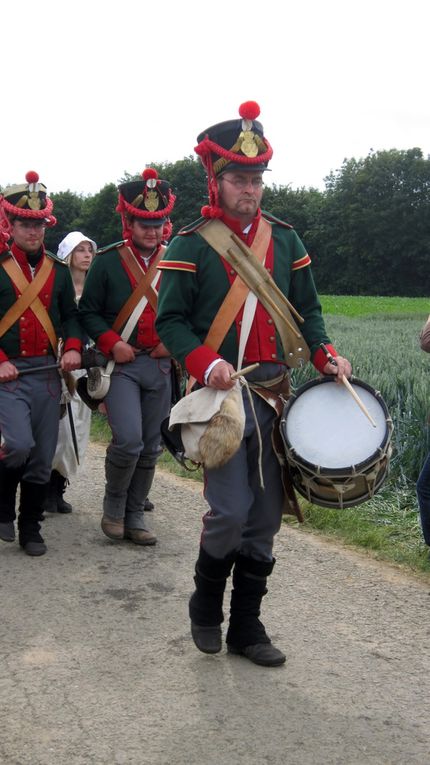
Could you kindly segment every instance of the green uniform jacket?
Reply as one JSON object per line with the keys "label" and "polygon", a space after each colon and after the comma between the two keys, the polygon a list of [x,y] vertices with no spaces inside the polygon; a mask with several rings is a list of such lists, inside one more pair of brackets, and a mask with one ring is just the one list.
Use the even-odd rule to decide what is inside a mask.
{"label": "green uniform jacket", "polygon": [[[191,374],[201,380],[201,368],[206,368],[212,360],[220,356],[233,365],[237,365],[238,345],[238,332],[234,322],[217,354],[205,348],[201,350],[202,357],[200,364],[198,348],[204,340],[230,286],[227,274],[221,258],[197,232],[198,226],[207,221],[202,219],[181,232],[171,243],[160,265],[162,276],[159,294],[156,328],[163,342],[177,360],[186,366]],[[309,265],[310,260],[300,239],[291,227],[266,213],[261,213],[272,226],[273,258],[273,278],[284,294],[306,321],[299,327],[310,348],[313,362],[322,351],[317,349],[320,343],[329,343],[322,316],[320,304]],[[281,343],[277,337],[276,351],[278,360],[285,361]],[[323,357],[318,365],[321,370],[327,359]],[[268,360],[266,357],[254,360]],[[260,354],[264,357],[264,347]],[[192,353],[192,361],[188,358]]]}
{"label": "green uniform jacket", "polygon": [[[79,312],[83,326],[90,337],[96,342],[97,346],[104,354],[109,355],[115,343],[122,339],[120,334],[111,329],[121,309],[132,292],[132,285],[117,248],[123,242],[119,242],[103,249],[96,257],[91,265],[85,280],[83,293],[79,302]],[[154,323],[155,318],[151,307],[147,305],[136,325],[128,341],[132,346],[142,345],[153,346],[159,342],[159,336],[155,334]]]}

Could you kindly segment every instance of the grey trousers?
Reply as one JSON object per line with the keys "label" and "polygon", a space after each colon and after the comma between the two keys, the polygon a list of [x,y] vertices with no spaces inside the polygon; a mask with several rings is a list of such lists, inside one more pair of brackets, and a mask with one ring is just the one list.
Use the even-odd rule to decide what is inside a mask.
{"label": "grey trousers", "polygon": [[[61,387],[59,373],[55,370],[48,370],[21,376],[15,380],[0,384],[0,430],[2,437],[1,452],[5,467],[16,468],[25,464],[23,479],[29,482],[43,484],[49,481],[52,463],[58,437]],[[19,369],[38,366],[42,369],[48,364],[56,362],[53,356],[44,356],[13,359],[14,365]]]}
{"label": "grey trousers", "polygon": [[264,561],[272,561],[273,540],[281,525],[284,499],[280,465],[272,446],[271,436],[275,412],[265,401],[253,393],[253,401],[258,421],[263,444],[262,459],[262,466],[265,489],[261,490],[258,465],[259,453],[259,445],[255,422],[251,409],[247,392],[243,390],[243,395],[246,418],[245,433],[240,449],[227,464],[220,468],[205,471],[205,482],[204,495],[211,509],[203,517],[202,547],[214,558],[224,558],[235,550],[248,558]]}
{"label": "grey trousers", "polygon": [[144,528],[143,504],[151,487],[155,464],[161,451],[160,442],[160,426],[163,419],[168,416],[171,398],[171,358],[153,359],[147,355],[136,356],[133,362],[116,366],[112,375],[110,389],[104,401],[112,434],[112,440],[107,450],[106,461],[106,489],[103,505],[104,513],[112,518],[121,519],[125,517],[127,528]]}

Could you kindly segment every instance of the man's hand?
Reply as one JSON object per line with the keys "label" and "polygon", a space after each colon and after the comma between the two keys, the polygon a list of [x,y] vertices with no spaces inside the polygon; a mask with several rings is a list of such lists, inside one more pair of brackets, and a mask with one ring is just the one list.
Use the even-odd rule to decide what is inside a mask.
{"label": "man's hand", "polygon": [[18,370],[12,363],[8,361],[3,361],[5,362],[0,363],[0,382],[7,382],[16,379],[18,376]]}
{"label": "man's hand", "polygon": [[324,367],[323,374],[330,375],[336,375],[336,382],[341,383],[342,381],[342,376],[345,375],[348,379],[352,373],[352,368],[350,362],[345,358],[340,356],[336,356],[336,365],[328,361]]}
{"label": "man's hand", "polygon": [[214,366],[209,375],[207,383],[208,386],[222,390],[227,390],[234,387],[235,381],[231,379],[231,376],[235,371],[234,367],[229,363],[225,361],[220,361]]}
{"label": "man's hand", "polygon": [[77,369],[81,369],[81,355],[78,351],[74,350],[70,350],[65,352],[61,358],[60,362],[60,366],[63,371],[70,372]]}
{"label": "man's hand", "polygon": [[112,354],[115,362],[120,363],[127,363],[135,360],[135,353],[131,345],[121,340],[116,343],[115,344],[112,349]]}

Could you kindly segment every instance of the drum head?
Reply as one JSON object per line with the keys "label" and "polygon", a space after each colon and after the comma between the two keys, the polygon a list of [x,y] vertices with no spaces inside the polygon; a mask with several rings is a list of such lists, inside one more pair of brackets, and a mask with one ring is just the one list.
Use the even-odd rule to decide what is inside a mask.
{"label": "drum head", "polygon": [[310,466],[318,467],[318,472],[331,474],[351,471],[351,466],[358,467],[367,463],[384,448],[390,435],[387,425],[388,412],[382,398],[368,385],[355,379],[351,384],[376,424],[375,429],[345,386],[335,383],[330,377],[319,380],[314,380],[301,387],[287,405],[281,424],[282,433],[287,449],[294,449],[294,456]]}

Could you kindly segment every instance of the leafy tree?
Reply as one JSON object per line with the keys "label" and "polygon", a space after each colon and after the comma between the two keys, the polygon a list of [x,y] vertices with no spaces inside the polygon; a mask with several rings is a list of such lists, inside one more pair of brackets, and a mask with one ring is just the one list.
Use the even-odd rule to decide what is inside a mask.
{"label": "leafy tree", "polygon": [[45,238],[45,247],[52,252],[56,253],[60,242],[70,231],[77,230],[80,217],[84,201],[82,196],[77,195],[69,190],[63,192],[53,193],[50,196],[54,204],[54,209],[53,213],[57,219],[57,226],[46,229]]}
{"label": "leafy tree", "polygon": [[117,186],[112,183],[104,186],[96,195],[85,198],[79,222],[79,229],[96,241],[99,247],[122,240],[122,231],[120,214],[116,212],[118,197]]}
{"label": "leafy tree", "polygon": [[430,278],[427,264],[430,252],[430,159],[424,159],[421,149],[414,148],[406,151],[391,150],[370,153],[365,159],[345,161],[340,171],[326,178],[326,192],[315,234],[320,243],[323,290],[339,294],[420,295],[430,293]]}

